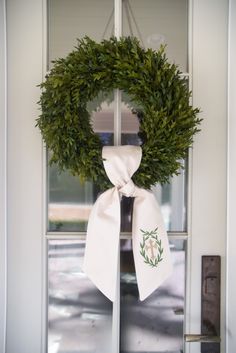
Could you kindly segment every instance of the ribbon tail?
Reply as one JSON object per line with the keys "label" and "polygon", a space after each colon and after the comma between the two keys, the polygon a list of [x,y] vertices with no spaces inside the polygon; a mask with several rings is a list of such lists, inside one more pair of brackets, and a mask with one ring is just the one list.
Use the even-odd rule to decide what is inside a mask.
{"label": "ribbon tail", "polygon": [[118,258],[119,243],[120,223],[120,201],[119,194],[116,188],[111,188],[105,192],[98,198],[93,207],[90,215],[88,224],[85,254],[83,269],[86,274],[102,293],[112,301],[114,301],[116,297],[116,290]]}
{"label": "ribbon tail", "polygon": [[134,259],[136,271],[137,282],[141,301],[144,300],[162,284],[172,273],[172,265],[169,246],[168,239],[160,209],[154,195],[150,192],[143,189],[137,188],[137,195],[134,201],[133,217],[132,234]]}

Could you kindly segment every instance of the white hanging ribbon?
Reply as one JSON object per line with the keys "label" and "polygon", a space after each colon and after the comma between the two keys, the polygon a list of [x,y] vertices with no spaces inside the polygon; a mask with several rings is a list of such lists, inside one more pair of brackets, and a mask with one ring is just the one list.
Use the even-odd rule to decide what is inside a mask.
{"label": "white hanging ribbon", "polygon": [[102,155],[105,170],[107,175],[114,187],[109,189],[99,196],[93,207],[89,219],[84,264],[84,271],[101,292],[113,302],[116,296],[116,287],[119,245],[120,237],[120,199],[122,195],[129,197],[134,197],[132,224],[132,240],[137,282],[140,296],[140,300],[144,300],[165,281],[172,271],[172,267],[168,240],[160,210],[156,200],[152,192],[146,190],[138,187],[134,184],[131,178],[140,165],[142,154],[141,146],[109,146],[103,147]]}

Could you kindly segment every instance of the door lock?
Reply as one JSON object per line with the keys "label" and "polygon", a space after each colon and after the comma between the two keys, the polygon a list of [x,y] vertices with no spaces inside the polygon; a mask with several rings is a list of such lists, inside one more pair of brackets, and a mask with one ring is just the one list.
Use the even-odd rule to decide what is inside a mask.
{"label": "door lock", "polygon": [[185,334],[184,337],[185,342],[197,342],[201,343],[201,353],[220,353],[220,344],[221,340],[220,333],[220,281],[221,269],[220,256],[202,256],[202,272],[201,295],[201,334]]}

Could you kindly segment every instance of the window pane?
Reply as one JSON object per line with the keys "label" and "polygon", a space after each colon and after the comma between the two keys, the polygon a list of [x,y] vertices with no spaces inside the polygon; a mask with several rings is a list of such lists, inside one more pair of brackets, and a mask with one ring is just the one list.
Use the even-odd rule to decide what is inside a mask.
{"label": "window pane", "polygon": [[[179,175],[171,178],[170,183],[162,186],[158,185],[154,186],[152,190],[158,201],[159,205],[161,205],[161,209],[166,229],[171,232],[186,232],[187,230],[187,174],[186,170],[181,170]],[[187,164],[187,162],[182,164]]]}
{"label": "window pane", "polygon": [[69,353],[73,352],[82,353],[94,353],[96,352],[111,353],[111,336],[112,314],[112,304],[91,282],[85,275],[81,269],[84,253],[85,243],[82,241],[69,241],[53,240],[48,242],[48,300],[49,304],[48,309],[48,353]]}
{"label": "window pane", "polygon": [[183,349],[184,306],[185,290],[185,256],[186,240],[175,240],[170,241],[170,245],[174,269],[173,275],[159,288],[149,297],[145,301],[141,302],[139,297],[136,280],[131,244],[129,240],[121,241],[121,338],[121,353],[141,352],[149,353],[153,352],[158,353],[164,352],[175,353],[181,353]]}
{"label": "window pane", "polygon": [[188,0],[123,0],[123,35],[127,36],[129,35],[138,37],[138,38],[143,46],[157,50],[161,44],[167,45],[166,50],[167,56],[171,62],[174,62],[180,66],[181,71],[187,72],[187,54],[188,32]]}
{"label": "window pane", "polygon": [[[186,207],[187,197],[187,176],[185,170],[180,170],[180,174],[170,179],[170,183],[162,186],[158,184],[154,187],[152,189],[161,208],[166,228],[169,231],[181,232],[186,231],[187,227]],[[127,95],[122,92],[121,119],[121,139],[122,145],[140,145],[141,142],[138,136],[139,126],[138,117],[132,113],[132,108],[138,108],[132,106]],[[131,230],[131,216],[132,212],[131,201],[124,197],[123,202],[123,208],[122,231],[127,232]],[[187,161],[182,163],[187,165]]]}
{"label": "window pane", "polygon": [[[140,0],[123,0],[123,35],[133,34],[143,40],[146,47],[153,47],[155,50],[163,39],[167,44],[167,54],[170,59],[179,63],[183,71],[187,71],[187,0],[148,0],[144,2]],[[48,0],[48,54],[49,62],[58,57],[65,57],[77,43],[75,38],[81,38],[86,35],[98,41],[104,38],[109,38],[113,32],[114,22],[114,0],[60,0]],[[60,232],[81,231],[86,231],[89,214],[99,192],[99,188],[88,181],[81,184],[78,177],[71,176],[67,171],[60,173],[55,165],[48,168],[48,231]],[[158,186],[153,189],[161,207],[167,231],[186,231],[186,175],[183,171],[178,177],[174,177],[169,184],[162,187]],[[105,97],[102,93],[92,102],[88,103],[94,128],[105,144],[113,145],[113,97]],[[122,131],[121,140],[122,144],[141,144],[137,134],[139,126],[137,117],[131,111],[129,99],[126,95],[122,94]],[[132,200],[123,199],[122,231],[131,231],[131,216]]]}
{"label": "window pane", "polygon": [[113,7],[113,0],[48,0],[48,13],[49,17],[48,26],[49,41],[48,52],[48,57],[49,63],[53,60],[59,57],[65,57],[77,44],[77,39],[86,36],[88,36],[97,41],[100,41],[105,38],[109,38],[113,33],[114,24]]}
{"label": "window pane", "polygon": [[[88,182],[81,184],[78,178],[71,175],[67,172],[59,173],[55,165],[48,168],[49,195],[48,214],[48,232],[85,232],[87,229],[87,222],[94,202],[99,194],[99,190],[98,186]],[[186,218],[186,172],[182,170],[180,175],[172,178],[171,183],[163,186],[158,185],[153,187],[153,191],[160,205],[166,228],[167,231],[178,232],[185,232],[187,227]],[[121,232],[131,232],[131,226],[133,203],[133,199],[123,197],[121,205]]]}
{"label": "window pane", "polygon": [[132,108],[136,109],[140,108],[138,106],[134,106],[134,104],[130,102],[130,98],[126,93],[122,92],[121,114],[121,141],[122,145],[140,145],[141,141],[138,136],[139,128],[139,121],[137,115],[132,112]]}
{"label": "window pane", "polygon": [[[92,206],[97,197],[99,192],[99,187],[90,182],[81,183],[78,177],[71,175],[68,171],[60,172],[55,164],[48,167],[48,230],[51,231],[65,232],[70,231],[86,231],[88,219]],[[104,145],[113,145],[113,135],[114,124],[113,113],[114,109],[113,94],[106,96],[102,93],[94,100],[88,104],[88,109],[90,112],[94,131],[99,135]]]}

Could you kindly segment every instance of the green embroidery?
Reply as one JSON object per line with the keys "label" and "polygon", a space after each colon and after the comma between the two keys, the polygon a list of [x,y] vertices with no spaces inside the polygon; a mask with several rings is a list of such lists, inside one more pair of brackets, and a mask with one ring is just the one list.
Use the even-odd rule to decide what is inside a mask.
{"label": "green embroidery", "polygon": [[144,258],[144,262],[152,267],[157,267],[159,262],[160,263],[163,259],[163,257],[162,257],[164,249],[163,250],[161,240],[158,239],[157,231],[158,227],[154,230],[149,232],[144,230],[140,229],[142,233],[143,237],[143,241],[140,244],[140,253],[143,258]]}

